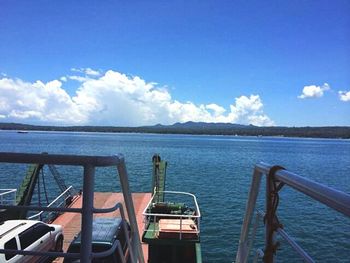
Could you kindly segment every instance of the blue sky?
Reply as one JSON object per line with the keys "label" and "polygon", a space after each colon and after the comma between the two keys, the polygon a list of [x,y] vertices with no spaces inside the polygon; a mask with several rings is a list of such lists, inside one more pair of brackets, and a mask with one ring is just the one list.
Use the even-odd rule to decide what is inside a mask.
{"label": "blue sky", "polygon": [[0,121],[10,121],[39,124],[72,125],[88,124],[105,125],[138,125],[162,123],[169,124],[179,121],[235,122],[244,124],[302,126],[350,125],[350,1],[331,1],[10,1],[2,0],[0,11]]}

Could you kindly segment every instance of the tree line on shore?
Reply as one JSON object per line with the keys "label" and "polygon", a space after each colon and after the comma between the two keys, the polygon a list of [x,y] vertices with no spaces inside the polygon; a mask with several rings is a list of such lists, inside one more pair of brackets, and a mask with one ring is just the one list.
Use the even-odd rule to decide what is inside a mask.
{"label": "tree line on shore", "polygon": [[176,123],[172,125],[162,125],[158,124],[153,126],[127,127],[103,126],[44,126],[15,123],[0,123],[0,130],[6,130],[29,131],[60,131],[83,132],[99,132],[132,133],[148,133],[171,134],[183,134],[206,135],[227,135],[250,136],[273,136],[296,137],[321,138],[339,138],[350,139],[350,127],[348,126],[307,127],[284,127],[280,126],[262,127],[250,125],[244,125],[225,123],[185,122],[187,123]]}

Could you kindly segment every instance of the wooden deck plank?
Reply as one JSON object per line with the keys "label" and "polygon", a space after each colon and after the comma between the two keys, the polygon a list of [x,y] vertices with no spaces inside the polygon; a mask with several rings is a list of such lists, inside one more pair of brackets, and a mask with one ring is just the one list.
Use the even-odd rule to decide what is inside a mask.
{"label": "wooden deck plank", "polygon": [[[64,213],[57,218],[53,223],[54,224],[62,225],[63,229],[64,237],[63,251],[66,252],[70,244],[73,239],[81,230],[81,215],[77,213]],[[122,193],[109,193],[96,192],[94,195],[94,208],[107,208],[112,207],[118,202],[122,203],[126,217],[128,217],[125,207],[124,201]],[[133,193],[132,196],[136,217],[140,236],[140,240],[142,239],[143,227],[143,220],[142,213],[144,209],[149,201],[151,197],[151,193]],[[120,211],[115,211],[111,213],[101,214],[95,214],[94,217],[111,217],[120,216]],[[73,203],[71,207],[74,208],[82,208],[82,198],[80,195]],[[142,248],[145,260],[147,263],[148,255],[148,245],[143,243],[142,244]],[[57,262],[62,262],[62,259],[54,261]]]}

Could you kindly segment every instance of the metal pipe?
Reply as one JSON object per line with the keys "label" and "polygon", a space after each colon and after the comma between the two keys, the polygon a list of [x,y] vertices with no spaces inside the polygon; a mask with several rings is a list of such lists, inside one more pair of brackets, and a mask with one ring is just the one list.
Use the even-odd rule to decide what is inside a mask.
{"label": "metal pipe", "polygon": [[307,252],[296,243],[283,229],[279,228],[278,227],[277,231],[293,248],[303,259],[305,261],[309,263],[314,263],[315,261],[309,256]]}
{"label": "metal pipe", "polygon": [[91,165],[85,165],[84,168],[83,192],[82,218],[81,221],[82,230],[81,231],[81,238],[82,242],[81,247],[80,258],[82,262],[91,262],[92,258],[91,259],[92,253],[92,236],[93,214],[94,188],[94,179],[95,167]]}
{"label": "metal pipe", "polygon": [[[126,263],[125,257],[123,252],[121,248],[121,244],[120,244],[119,240],[117,240],[118,246],[117,246],[119,257],[122,263]],[[133,262],[132,260],[131,262]]]}
{"label": "metal pipe", "polygon": [[25,163],[30,164],[34,163],[41,164],[46,164],[69,165],[77,165],[82,166],[91,165],[96,167],[99,166],[110,166],[117,165],[120,161],[119,155],[109,156],[95,156],[73,155],[47,154],[38,154],[22,153],[0,152],[0,162],[5,163]]}
{"label": "metal pipe", "polygon": [[254,214],[254,210],[258,194],[262,175],[261,172],[255,169],[253,175],[252,183],[250,189],[247,203],[246,205],[245,214],[241,230],[240,238],[236,258],[236,263],[246,263],[249,255],[248,246],[248,244],[249,226],[251,221]]}
{"label": "metal pipe", "polygon": [[14,192],[18,191],[16,190],[18,189],[0,189],[0,191],[7,191],[5,192],[0,193],[1,196],[4,195]]}
{"label": "metal pipe", "polygon": [[[201,215],[197,201],[196,196],[192,194],[187,192],[169,191],[162,191],[158,193],[165,193],[187,195],[192,197],[196,208],[196,215],[192,215],[190,216],[186,215],[186,216],[194,218],[200,218],[201,216]],[[153,202],[153,200],[156,196],[156,194],[154,194],[144,209],[143,214],[145,216],[153,215],[162,216],[174,217],[178,217],[178,215],[165,214],[153,213],[148,213],[147,211],[150,206]]]}
{"label": "metal pipe", "polygon": [[[9,209],[22,211],[49,211],[64,212],[81,213],[83,209],[79,208],[73,208],[55,207],[50,207],[32,206],[24,206],[6,205],[0,205],[0,209]],[[102,213],[104,212],[100,212],[98,213]],[[105,212],[106,213],[109,211]],[[102,208],[101,210],[103,210]]]}
{"label": "metal pipe", "polygon": [[260,213],[258,212],[257,211],[256,216],[255,223],[254,223],[252,232],[251,237],[248,243],[248,250],[247,248],[248,253],[250,252],[253,246],[257,231],[259,224],[259,223],[261,219],[262,218]]}
{"label": "metal pipe", "polygon": [[[266,263],[273,263],[274,261],[274,256],[275,236],[275,218],[276,216],[274,208],[274,200],[276,197],[276,195],[278,193],[274,193],[274,180],[273,176],[274,174],[269,173],[266,177],[266,181],[265,204],[266,209],[265,240],[265,245],[264,256],[263,261]],[[274,171],[273,167],[270,171]]]}
{"label": "metal pipe", "polygon": [[[127,226],[124,222],[122,231],[124,231],[124,234],[127,244],[128,247],[130,252],[130,261],[131,263],[135,263],[136,261],[134,257],[134,254],[132,249],[130,237],[128,233]],[[124,210],[122,205],[120,205],[120,213],[123,220],[125,220],[125,215]]]}
{"label": "metal pipe", "polygon": [[124,158],[125,157],[121,156],[117,158],[119,158],[119,162],[117,166],[118,171],[120,180],[121,188],[123,193],[124,201],[126,206],[127,212],[129,218],[131,229],[132,238],[134,242],[133,243],[134,247],[133,248],[134,253],[138,255],[139,261],[139,262],[144,263],[143,251],[142,250],[138,228],[135,212],[135,211],[130,190],[127,172],[125,164]]}
{"label": "metal pipe", "polygon": [[180,241],[182,238],[182,215],[180,218]]}
{"label": "metal pipe", "polygon": [[[350,195],[340,191],[334,189],[324,185],[310,180],[306,178],[293,173],[286,170],[280,170],[276,172],[275,177],[278,181],[282,182],[298,191],[303,193],[345,215],[350,217]],[[267,174],[271,166],[264,163],[261,163],[255,166],[261,172]]]}
{"label": "metal pipe", "polygon": [[[49,204],[45,207],[50,207],[57,201],[68,191],[73,187],[71,186],[68,188],[57,197]],[[36,214],[29,217],[27,218],[30,219],[31,219],[39,216],[45,211],[40,211],[40,212]]]}

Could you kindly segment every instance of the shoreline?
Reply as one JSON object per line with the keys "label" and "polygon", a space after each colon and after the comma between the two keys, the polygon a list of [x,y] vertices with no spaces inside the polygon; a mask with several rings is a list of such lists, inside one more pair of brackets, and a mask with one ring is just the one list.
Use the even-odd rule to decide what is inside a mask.
{"label": "shoreline", "polygon": [[319,136],[315,137],[309,136],[299,136],[277,135],[256,135],[236,134],[232,134],[198,133],[189,133],[173,132],[175,133],[168,132],[134,131],[95,131],[73,130],[55,130],[53,129],[49,130],[41,129],[43,130],[37,129],[28,129],[24,130],[10,129],[1,129],[0,127],[0,132],[11,132],[21,134],[24,136],[30,133],[50,133],[55,134],[55,133],[59,134],[66,133],[73,134],[71,133],[82,134],[97,134],[102,135],[107,134],[111,135],[115,134],[136,135],[141,135],[141,134],[158,136],[157,135],[170,135],[177,136],[175,135],[188,136],[205,136],[222,137],[229,138],[227,137],[236,138],[241,138],[260,139],[258,138],[265,139],[294,139],[317,140],[342,140],[349,141],[350,137],[345,138],[339,137],[323,137]]}

